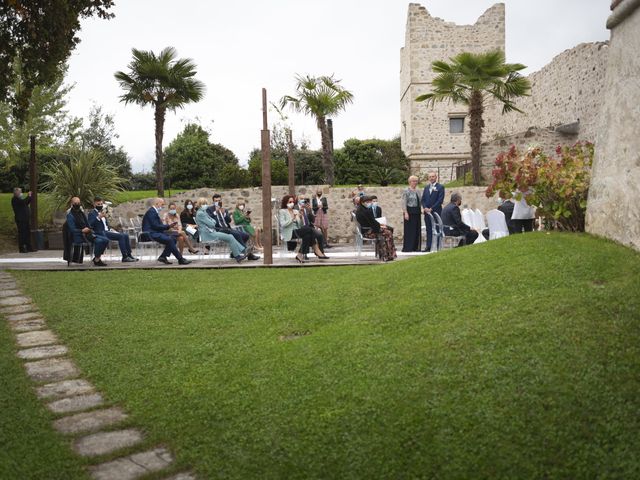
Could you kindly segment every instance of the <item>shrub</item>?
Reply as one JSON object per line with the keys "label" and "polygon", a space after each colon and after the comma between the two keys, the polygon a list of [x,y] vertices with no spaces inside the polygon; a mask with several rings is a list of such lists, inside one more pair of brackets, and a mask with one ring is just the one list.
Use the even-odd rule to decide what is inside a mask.
{"label": "shrub", "polygon": [[572,231],[584,231],[585,223],[585,216],[594,150],[593,144],[588,142],[579,142],[572,146],[557,146],[555,156],[547,156],[540,147],[529,148],[524,154],[520,154],[514,145],[508,152],[503,152],[496,157],[495,167],[492,172],[493,182],[486,190],[486,194],[489,198],[497,192],[501,198],[512,198],[521,199],[524,191],[525,199],[529,204],[537,207],[539,215],[547,219],[547,226],[553,229]]}

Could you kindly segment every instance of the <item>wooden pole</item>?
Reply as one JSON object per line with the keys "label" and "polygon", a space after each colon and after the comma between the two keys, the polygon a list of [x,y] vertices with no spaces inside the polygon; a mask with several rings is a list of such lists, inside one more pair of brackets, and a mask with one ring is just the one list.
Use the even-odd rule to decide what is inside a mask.
{"label": "wooden pole", "polygon": [[37,196],[38,174],[36,159],[36,137],[32,134],[30,137],[30,154],[29,165],[30,187],[31,194],[30,209],[30,223],[32,242],[31,244],[34,249],[38,249],[38,244],[35,232],[38,228],[38,213]]}
{"label": "wooden pole", "polygon": [[292,133],[291,129],[287,129],[286,132],[288,150],[287,154],[288,158],[288,179],[289,195],[295,195],[295,171],[294,148],[292,138]]}
{"label": "wooden pole", "polygon": [[270,152],[270,133],[268,129],[267,116],[267,96],[266,89],[262,88],[262,95],[263,121],[263,128],[261,132],[262,172],[262,199],[263,229],[264,265],[273,265],[272,246],[272,215],[271,192],[271,175]]}

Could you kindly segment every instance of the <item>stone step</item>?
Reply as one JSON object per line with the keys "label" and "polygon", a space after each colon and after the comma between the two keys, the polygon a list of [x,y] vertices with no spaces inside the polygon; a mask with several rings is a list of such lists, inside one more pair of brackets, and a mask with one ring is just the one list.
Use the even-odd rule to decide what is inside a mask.
{"label": "stone step", "polygon": [[103,455],[136,445],[143,440],[143,436],[141,432],[135,429],[120,430],[94,433],[87,435],[76,440],[73,447],[76,452],[81,456],[88,457]]}
{"label": "stone step", "polygon": [[53,382],[68,379],[79,376],[80,372],[73,362],[71,360],[62,358],[53,358],[25,363],[26,370],[31,379],[38,382]]}
{"label": "stone step", "polygon": [[160,447],[152,450],[134,454],[101,464],[90,468],[92,477],[96,480],[133,480],[154,472],[160,471],[167,467],[173,462],[173,458],[170,452],[164,448]]}
{"label": "stone step", "polygon": [[52,344],[58,343],[58,340],[54,333],[50,330],[41,330],[32,332],[20,333],[16,335],[16,339],[18,346],[25,348]]}
{"label": "stone step", "polygon": [[21,291],[16,289],[9,286],[0,286],[0,298],[4,298],[21,296],[22,295]]}
{"label": "stone step", "polygon": [[40,313],[36,311],[32,311],[34,312],[21,313],[9,315],[6,315],[6,317],[7,321],[12,322],[20,321],[24,320],[28,320],[36,318],[42,318]]}
{"label": "stone step", "polygon": [[37,396],[42,399],[47,399],[65,397],[80,395],[94,392],[95,388],[87,381],[83,379],[75,379],[71,380],[65,380],[44,385],[37,388],[36,391]]}
{"label": "stone step", "polygon": [[34,318],[33,319],[10,322],[11,329],[17,332],[21,332],[41,330],[47,327],[43,318]]}
{"label": "stone step", "polygon": [[61,433],[70,434],[86,433],[99,430],[105,427],[117,424],[129,417],[118,407],[111,408],[81,413],[58,419],[53,424],[54,428]]}
{"label": "stone step", "polygon": [[32,303],[19,305],[9,306],[0,306],[0,313],[7,315],[22,313],[29,312],[37,312],[38,310],[36,305]]}
{"label": "stone step", "polygon": [[78,412],[90,409],[99,406],[103,405],[103,397],[98,393],[93,393],[91,394],[87,394],[64,398],[51,402],[46,406],[54,413],[67,413]]}
{"label": "stone step", "polygon": [[32,303],[31,298],[24,296],[12,296],[7,298],[0,298],[0,306],[13,306]]}
{"label": "stone step", "polygon": [[22,359],[29,360],[38,360],[53,357],[65,355],[68,351],[67,347],[63,345],[52,345],[48,346],[35,347],[18,351],[17,356]]}

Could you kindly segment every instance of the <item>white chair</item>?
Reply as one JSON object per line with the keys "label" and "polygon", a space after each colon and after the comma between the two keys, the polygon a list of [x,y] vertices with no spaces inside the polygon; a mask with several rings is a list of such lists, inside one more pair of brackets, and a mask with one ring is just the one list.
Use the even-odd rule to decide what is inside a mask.
{"label": "white chair", "polygon": [[463,223],[473,228],[474,217],[474,213],[471,209],[467,208],[466,208],[461,211],[461,216]]}
{"label": "white chair", "polygon": [[477,238],[473,243],[476,244],[482,243],[486,241],[485,237],[482,235],[482,231],[487,228],[486,227],[484,216],[480,210],[476,209],[477,210],[471,210],[472,222],[472,228],[476,229],[479,234]]}
{"label": "white chair", "polygon": [[504,214],[502,211],[495,209],[488,211],[486,215],[488,224],[489,232],[489,239],[491,240],[508,236],[509,233]]}
{"label": "white chair", "polygon": [[[443,241],[442,239],[443,235],[442,221],[439,215],[435,212],[425,214],[430,217],[432,229],[432,236],[431,251],[436,252],[442,249]],[[426,248],[427,242],[427,235],[426,226],[422,226],[421,229],[424,233],[424,244]]]}
{"label": "white chair", "polygon": [[[284,238],[283,229],[280,224],[278,215],[274,215],[275,225],[277,225],[278,233],[278,241],[280,245],[279,258],[283,258],[287,254],[289,253],[288,246],[288,241],[285,241]],[[296,242],[297,244],[296,248],[293,251],[293,253],[296,253],[301,245],[302,239],[298,238],[293,238],[292,236],[291,242]]]}
{"label": "white chair", "polygon": [[433,212],[433,215],[438,225],[438,234],[439,246],[438,250],[457,247],[461,240],[465,240],[465,236],[449,236],[445,234],[446,228],[442,221],[441,217],[437,213]]}
{"label": "white chair", "polygon": [[351,215],[355,228],[355,244],[357,256],[358,258],[361,257],[363,247],[365,243],[369,243],[374,246],[374,254],[377,258],[378,254],[378,238],[372,238],[364,237],[362,233],[361,227],[359,223],[356,218],[355,214],[352,211]]}

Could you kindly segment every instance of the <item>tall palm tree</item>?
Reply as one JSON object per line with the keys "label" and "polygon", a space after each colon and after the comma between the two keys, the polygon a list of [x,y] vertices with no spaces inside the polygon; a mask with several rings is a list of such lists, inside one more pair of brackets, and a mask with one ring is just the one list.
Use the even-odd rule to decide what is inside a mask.
{"label": "tall palm tree", "polygon": [[129,65],[129,74],[119,71],[115,73],[115,77],[125,92],[120,98],[125,104],[134,103],[143,106],[149,104],[153,105],[155,109],[155,131],[156,177],[158,196],[164,196],[163,173],[163,155],[162,148],[164,124],[167,110],[174,111],[179,108],[183,108],[185,104],[199,101],[204,95],[205,87],[203,83],[193,78],[196,73],[196,64],[190,59],[176,59],[177,53],[173,47],[167,47],[156,56],[152,51],[144,51],[132,49],[133,59]]}
{"label": "tall palm tree", "polygon": [[323,167],[327,183],[333,186],[335,178],[334,171],[333,152],[327,120],[329,116],[335,116],[353,101],[353,94],[339,85],[340,80],[336,80],[331,76],[314,77],[297,75],[296,80],[296,96],[285,95],[280,101],[281,109],[289,104],[294,110],[305,114],[314,117],[321,136],[321,142],[323,154]]}
{"label": "tall palm tree", "polygon": [[431,83],[433,91],[415,98],[420,102],[425,101],[432,106],[437,102],[447,100],[468,105],[471,155],[473,179],[474,185],[481,185],[480,154],[482,131],[484,125],[483,114],[486,101],[496,100],[502,103],[502,114],[515,110],[522,113],[513,103],[514,98],[528,95],[530,90],[530,81],[517,72],[527,67],[521,64],[505,64],[505,56],[503,51],[499,49],[479,54],[464,52],[450,59],[451,63],[436,61],[432,63],[432,70],[438,74]]}

